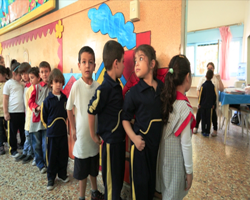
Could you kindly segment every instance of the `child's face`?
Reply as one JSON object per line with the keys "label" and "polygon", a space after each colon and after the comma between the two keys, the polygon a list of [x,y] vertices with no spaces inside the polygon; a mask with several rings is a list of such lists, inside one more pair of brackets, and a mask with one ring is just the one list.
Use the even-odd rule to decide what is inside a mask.
{"label": "child's face", "polygon": [[82,76],[83,80],[92,80],[92,76],[94,69],[95,71],[95,65],[96,67],[93,55],[87,52],[83,52],[81,55],[81,59],[80,63],[78,63],[79,70],[81,71]]}
{"label": "child's face", "polygon": [[38,77],[33,74],[29,74],[30,83],[33,85],[35,85],[39,83],[40,77]]}
{"label": "child's face", "polygon": [[192,82],[192,78],[189,72],[186,77],[186,86],[185,90],[186,92],[190,89]]}
{"label": "child's face", "polygon": [[19,73],[12,72],[12,78],[15,80],[19,82],[21,79],[21,74]]}
{"label": "child's face", "polygon": [[124,68],[124,55],[123,55],[120,61],[121,62],[117,61],[117,68],[116,72],[118,72],[116,74],[117,78],[121,78]]}
{"label": "child's face", "polygon": [[26,73],[22,73],[21,76],[22,79],[25,83],[29,81],[29,74],[25,72]]}
{"label": "child's face", "polygon": [[61,90],[63,86],[63,84],[61,82],[53,80],[52,84],[51,85],[52,89],[52,93],[56,95],[59,95]]}
{"label": "child's face", "polygon": [[6,80],[5,75],[0,74],[0,82],[5,82]]}
{"label": "child's face", "polygon": [[41,79],[42,79],[43,82],[47,83],[48,81],[48,79],[50,72],[49,68],[45,67],[41,67],[39,70],[39,74]]}
{"label": "child's face", "polygon": [[149,62],[148,57],[143,53],[145,52],[139,51],[135,54],[135,68],[134,68],[136,76],[139,78],[145,78],[145,76],[149,74],[150,70],[149,66]]}
{"label": "child's face", "polygon": [[1,59],[0,60],[0,65],[5,66],[4,58],[3,58]]}

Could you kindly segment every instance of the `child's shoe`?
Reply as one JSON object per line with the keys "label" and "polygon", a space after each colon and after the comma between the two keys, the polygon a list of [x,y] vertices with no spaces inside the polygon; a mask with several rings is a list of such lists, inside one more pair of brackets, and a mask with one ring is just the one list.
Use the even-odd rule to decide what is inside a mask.
{"label": "child's shoe", "polygon": [[23,159],[22,164],[25,164],[31,161],[32,159],[33,161],[33,157],[30,155],[28,155]]}
{"label": "child's shoe", "polygon": [[203,136],[206,137],[206,133],[202,133]]}
{"label": "child's shoe", "polygon": [[54,180],[48,180],[47,189],[48,191],[49,189],[49,191],[54,189]]}
{"label": "child's shoe", "polygon": [[15,158],[15,161],[18,162],[20,161],[26,157],[27,156],[23,154]]}
{"label": "child's shoe", "polygon": [[1,146],[0,149],[0,155],[1,155],[5,154],[5,151],[4,146]]}
{"label": "child's shoe", "polygon": [[59,180],[65,183],[69,182],[69,177],[67,176],[65,177],[58,177],[58,181]]}
{"label": "child's shoe", "polygon": [[217,135],[217,131],[212,131],[214,132],[210,135],[213,137],[216,137]]}
{"label": "child's shoe", "polygon": [[197,128],[194,128],[193,130],[193,134],[197,134]]}
{"label": "child's shoe", "polygon": [[16,151],[14,152],[10,155],[14,158],[18,157],[19,155],[20,154]]}
{"label": "child's shoe", "polygon": [[43,174],[47,172],[47,168],[46,167],[42,167],[44,168],[40,169],[40,173]]}
{"label": "child's shoe", "polygon": [[210,133],[205,133],[205,137],[209,137]]}
{"label": "child's shoe", "polygon": [[104,200],[104,195],[100,192],[97,190],[93,192],[92,190],[91,196],[91,200]]}
{"label": "child's shoe", "polygon": [[36,163],[34,159],[32,162],[32,166],[36,166]]}

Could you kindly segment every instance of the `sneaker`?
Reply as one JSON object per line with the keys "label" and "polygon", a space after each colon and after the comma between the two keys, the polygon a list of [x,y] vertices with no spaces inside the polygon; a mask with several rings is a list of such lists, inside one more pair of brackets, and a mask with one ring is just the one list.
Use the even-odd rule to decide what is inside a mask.
{"label": "sneaker", "polygon": [[40,173],[43,174],[47,172],[47,168],[46,167],[42,167],[44,168],[40,169]]}
{"label": "sneaker", "polygon": [[4,146],[1,146],[0,149],[0,155],[1,155],[5,154],[5,151]]}
{"label": "sneaker", "polygon": [[22,164],[25,164],[31,161],[32,159],[33,161],[33,157],[30,155],[28,155],[23,159]]}
{"label": "sneaker", "polygon": [[34,159],[32,162],[32,166],[36,166],[36,163]]}
{"label": "sneaker", "polygon": [[20,154],[16,151],[14,152],[10,155],[14,158],[18,157],[19,155]]}
{"label": "sneaker", "polygon": [[63,178],[58,177],[58,181],[59,180],[65,183],[69,182],[69,177],[67,176],[65,177],[61,177]]}
{"label": "sneaker", "polygon": [[100,192],[97,190],[94,192],[92,190],[91,195],[91,200],[104,200],[104,195]]}
{"label": "sneaker", "polygon": [[193,130],[193,134],[197,134],[197,130],[198,132],[197,128],[194,128]]}
{"label": "sneaker", "polygon": [[209,137],[210,133],[206,133],[205,136],[205,137]]}
{"label": "sneaker", "polygon": [[23,154],[15,158],[15,161],[18,162],[20,161],[26,157],[27,156]]}
{"label": "sneaker", "polygon": [[213,137],[216,137],[217,135],[217,131],[212,131],[214,132],[210,135]]}
{"label": "sneaker", "polygon": [[54,188],[54,181],[52,180],[48,180],[47,189],[48,190],[53,190]]}

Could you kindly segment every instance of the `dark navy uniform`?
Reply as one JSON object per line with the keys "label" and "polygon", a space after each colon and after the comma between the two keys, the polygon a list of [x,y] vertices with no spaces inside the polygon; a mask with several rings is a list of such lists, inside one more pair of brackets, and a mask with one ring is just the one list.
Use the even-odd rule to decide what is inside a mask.
{"label": "dark navy uniform", "polygon": [[56,178],[56,174],[58,174],[58,177],[63,179],[67,178],[68,151],[68,144],[67,129],[66,124],[67,114],[66,107],[67,97],[61,92],[60,100],[55,95],[50,92],[47,98],[46,98],[41,106],[41,120],[45,127],[47,126],[47,149],[46,160],[48,169],[47,170],[47,176],[48,180],[53,180]]}
{"label": "dark navy uniform", "polygon": [[204,82],[201,87],[199,97],[199,103],[201,111],[202,127],[202,133],[209,134],[210,134],[211,120],[212,122],[211,118],[213,110],[213,105],[215,109],[216,103],[216,91],[215,87],[211,81],[212,80],[208,80]]}
{"label": "dark navy uniform", "polygon": [[103,180],[105,188],[105,199],[107,200],[112,199],[119,200],[121,191],[123,184],[125,165],[125,132],[122,125],[121,120],[121,115],[123,103],[123,99],[122,90],[118,78],[115,82],[105,71],[104,79],[103,83],[97,88],[94,97],[90,101],[88,108],[88,113],[94,115],[98,114],[98,127],[97,134],[102,138],[104,142],[102,148],[102,172]]}
{"label": "dark navy uniform", "polygon": [[162,117],[161,113],[162,105],[160,98],[161,91],[163,87],[163,83],[157,79],[158,86],[155,92],[154,88],[145,83],[141,78],[137,85],[131,88],[126,94],[124,102],[122,120],[130,121],[135,117],[135,122],[133,126],[133,129],[136,135],[140,135],[145,141],[145,148],[140,152],[132,143],[130,155],[131,167],[131,178],[132,200],[152,200],[154,195],[155,189],[156,169],[157,155],[160,141],[162,133]]}

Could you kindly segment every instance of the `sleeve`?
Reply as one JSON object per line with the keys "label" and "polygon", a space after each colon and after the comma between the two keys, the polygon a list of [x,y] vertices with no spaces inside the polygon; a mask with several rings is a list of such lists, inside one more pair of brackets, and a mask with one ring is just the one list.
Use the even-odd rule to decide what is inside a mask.
{"label": "sleeve", "polygon": [[199,106],[201,104],[203,96],[203,86],[201,86],[199,95],[198,104]]}
{"label": "sleeve", "polygon": [[9,97],[10,93],[9,86],[9,82],[10,81],[6,82],[5,86],[4,84],[3,93],[4,95],[8,95]]}
{"label": "sleeve", "polygon": [[39,107],[38,106],[35,101],[36,100],[37,86],[38,85],[35,85],[30,97],[29,101],[28,102],[29,107],[31,110],[37,108],[35,107]]}
{"label": "sleeve", "polygon": [[[27,109],[29,98],[30,100],[31,93],[34,89],[34,87],[30,86],[32,87],[28,89],[25,94],[25,105],[26,109]],[[31,92],[31,90],[32,90],[32,91]]]}
{"label": "sleeve", "polygon": [[48,114],[49,109],[48,108],[47,101],[44,101],[41,105],[41,116],[40,114],[41,121],[44,127],[47,128],[47,124]]}
{"label": "sleeve", "polygon": [[94,115],[98,114],[98,113],[102,112],[102,111],[106,105],[107,104],[108,96],[110,92],[111,91],[107,91],[102,87],[101,86],[96,89],[95,94],[90,101],[88,107],[88,113]]}
{"label": "sleeve", "polygon": [[70,91],[70,93],[67,101],[66,108],[68,110],[72,110],[75,104],[75,90],[76,86],[75,88],[76,83],[75,85],[76,82],[75,82],[72,87]]}
{"label": "sleeve", "polygon": [[204,81],[204,76],[202,79],[201,77],[197,86],[197,91],[199,91],[200,90],[202,85]]}
{"label": "sleeve", "polygon": [[191,127],[191,122],[189,122],[189,125],[185,127],[181,134],[181,144],[182,150],[184,161],[184,163],[187,175],[188,174],[192,174],[193,173],[193,169],[192,152],[192,139],[191,134],[192,136],[190,125]]}
{"label": "sleeve", "polygon": [[131,90],[129,90],[126,94],[125,96],[122,115],[122,120],[126,120],[129,121],[133,119],[136,111],[136,106],[133,99],[133,95],[131,94]]}

